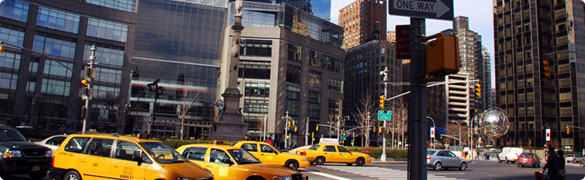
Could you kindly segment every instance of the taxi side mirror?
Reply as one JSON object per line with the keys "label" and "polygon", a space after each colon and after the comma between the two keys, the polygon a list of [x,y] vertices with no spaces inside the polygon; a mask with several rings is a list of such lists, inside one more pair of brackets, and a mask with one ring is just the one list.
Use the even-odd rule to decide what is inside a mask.
{"label": "taxi side mirror", "polygon": [[138,166],[142,166],[141,165],[143,162],[144,161],[143,158],[142,153],[143,155],[142,151],[138,150],[135,150],[133,153],[133,161],[136,161]]}

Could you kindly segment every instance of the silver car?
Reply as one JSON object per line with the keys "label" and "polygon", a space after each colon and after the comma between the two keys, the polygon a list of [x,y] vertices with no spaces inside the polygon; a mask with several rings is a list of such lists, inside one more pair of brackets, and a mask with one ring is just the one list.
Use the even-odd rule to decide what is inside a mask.
{"label": "silver car", "polygon": [[449,168],[457,168],[462,171],[466,170],[468,165],[468,164],[466,160],[455,155],[453,152],[445,150],[427,150],[427,167],[432,167],[433,169],[438,171]]}
{"label": "silver car", "polygon": [[578,163],[583,161],[584,159],[584,157],[578,154],[569,154],[571,155],[567,155],[565,159],[567,163],[571,162],[574,163]]}

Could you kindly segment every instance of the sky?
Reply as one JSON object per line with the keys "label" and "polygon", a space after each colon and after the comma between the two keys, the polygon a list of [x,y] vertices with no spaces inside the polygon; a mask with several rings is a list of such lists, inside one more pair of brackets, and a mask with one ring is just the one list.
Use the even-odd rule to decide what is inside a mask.
{"label": "sky", "polygon": [[[493,9],[491,0],[454,0],[454,16],[465,16],[469,17],[469,29],[476,32],[482,36],[482,45],[489,49],[491,58],[492,72],[492,88],[495,87],[494,56]],[[435,20],[427,19],[426,22],[426,34],[430,35],[441,32],[441,31],[452,28],[452,21]],[[331,8],[331,22],[338,24],[339,9],[340,9],[356,0],[331,0],[332,7]],[[405,25],[409,24],[409,17],[397,16],[391,15],[393,16],[388,15],[387,20],[387,31],[394,30],[396,25]]]}

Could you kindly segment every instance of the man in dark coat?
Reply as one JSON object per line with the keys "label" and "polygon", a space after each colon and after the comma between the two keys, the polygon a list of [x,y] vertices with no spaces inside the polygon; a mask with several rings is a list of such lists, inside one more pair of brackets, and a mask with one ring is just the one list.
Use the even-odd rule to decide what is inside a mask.
{"label": "man in dark coat", "polygon": [[560,159],[555,152],[553,147],[549,147],[547,159],[547,163],[546,164],[543,168],[543,172],[547,170],[548,168],[548,173],[549,179],[547,180],[559,180],[559,172],[560,166],[559,168],[560,163],[559,162]]}

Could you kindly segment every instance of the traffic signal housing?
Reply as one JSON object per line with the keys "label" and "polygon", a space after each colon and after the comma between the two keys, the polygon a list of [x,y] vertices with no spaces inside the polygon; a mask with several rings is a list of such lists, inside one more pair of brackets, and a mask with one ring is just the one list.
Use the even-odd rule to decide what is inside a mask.
{"label": "traffic signal housing", "polygon": [[319,131],[319,125],[316,125],[315,131]]}
{"label": "traffic signal housing", "polygon": [[481,88],[480,84],[475,84],[475,93],[477,98],[480,99],[481,99]]}
{"label": "traffic signal housing", "polygon": [[566,132],[568,136],[570,133],[570,127],[568,126],[566,126]]}
{"label": "traffic signal housing", "polygon": [[385,99],[384,95],[380,95],[379,104],[380,110],[384,110],[384,102],[385,101],[384,97]]}
{"label": "traffic signal housing", "polygon": [[426,44],[426,74],[433,76],[442,76],[450,74],[454,74],[458,72],[460,67],[460,60],[459,53],[458,40],[456,36],[444,36],[444,33],[430,37],[437,37],[435,40],[431,41]]}
{"label": "traffic signal housing", "polygon": [[550,65],[548,60],[543,60],[543,72],[546,78],[549,79],[550,79],[551,75],[550,70]]}
{"label": "traffic signal housing", "polygon": [[81,79],[81,84],[86,87],[88,87],[91,82],[91,79],[88,77]]}

